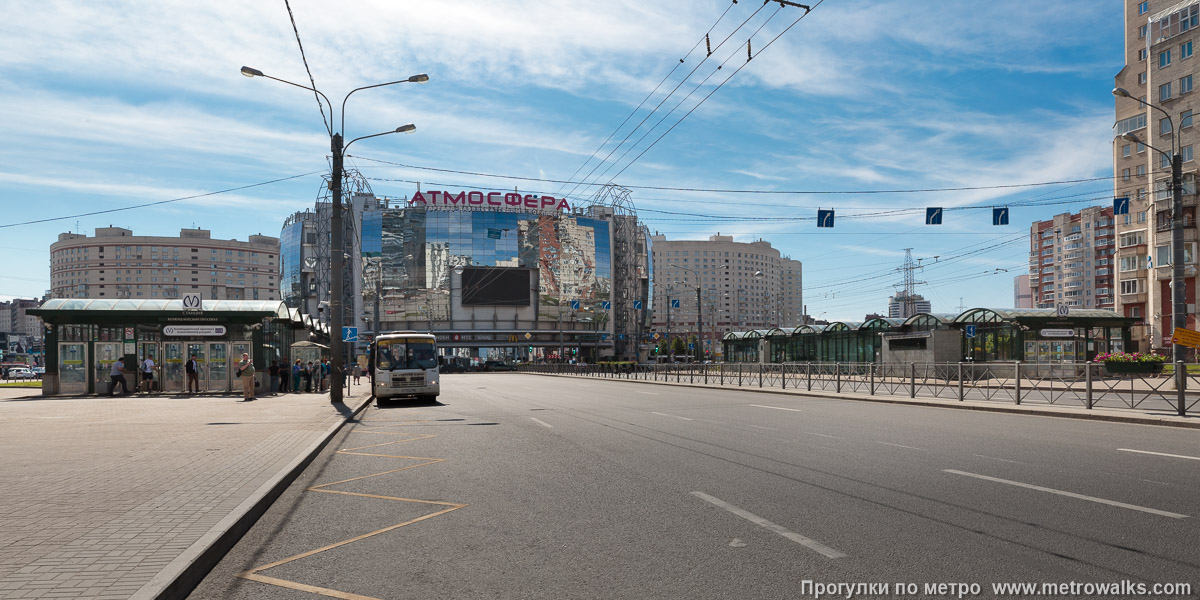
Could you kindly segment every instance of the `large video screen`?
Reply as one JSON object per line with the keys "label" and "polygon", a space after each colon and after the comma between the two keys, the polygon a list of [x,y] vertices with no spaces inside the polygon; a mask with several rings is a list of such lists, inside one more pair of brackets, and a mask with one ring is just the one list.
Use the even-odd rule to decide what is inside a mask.
{"label": "large video screen", "polygon": [[490,268],[468,267],[462,271],[462,305],[489,306],[529,306],[531,302],[531,270],[523,268]]}

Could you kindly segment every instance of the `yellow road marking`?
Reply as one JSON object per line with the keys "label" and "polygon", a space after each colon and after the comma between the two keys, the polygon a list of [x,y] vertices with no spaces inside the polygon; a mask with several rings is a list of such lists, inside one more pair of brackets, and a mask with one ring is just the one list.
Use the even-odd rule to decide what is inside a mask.
{"label": "yellow road marking", "polygon": [[324,489],[337,485],[385,475],[441,462],[447,459],[355,452],[359,450],[431,438],[435,434],[419,434],[400,432],[354,431],[350,433],[367,433],[387,435],[410,435],[415,437],[337,451],[338,454],[381,457],[425,461],[420,463],[378,473],[312,486],[306,489],[312,491],[376,499],[442,506],[446,507],[438,511],[289,557],[239,573],[237,577],[271,585],[343,600],[381,600],[377,598],[266,576],[261,573],[272,568],[337,548],[466,507],[466,504],[405,498],[329,489]]}

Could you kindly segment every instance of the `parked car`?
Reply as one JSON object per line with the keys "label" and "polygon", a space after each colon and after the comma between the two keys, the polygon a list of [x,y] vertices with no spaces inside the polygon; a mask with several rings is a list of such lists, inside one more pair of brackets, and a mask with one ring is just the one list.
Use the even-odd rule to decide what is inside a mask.
{"label": "parked car", "polygon": [[467,368],[460,364],[456,363],[448,363],[439,367],[439,373],[445,374],[448,373],[463,373],[467,372]]}
{"label": "parked car", "polygon": [[8,379],[37,379],[38,377],[31,369],[20,367],[9,368],[7,376]]}
{"label": "parked car", "polygon": [[38,379],[41,379],[45,372],[45,368],[38,366],[36,367],[32,367],[31,369]]}
{"label": "parked car", "polygon": [[499,361],[487,361],[484,366],[484,371],[516,371],[516,366]]}

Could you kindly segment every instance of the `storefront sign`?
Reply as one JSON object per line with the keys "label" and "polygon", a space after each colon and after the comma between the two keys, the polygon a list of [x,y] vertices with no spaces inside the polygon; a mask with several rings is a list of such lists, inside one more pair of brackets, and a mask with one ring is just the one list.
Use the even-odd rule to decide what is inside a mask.
{"label": "storefront sign", "polygon": [[226,334],[226,327],[219,325],[168,325],[163,328],[163,335],[184,337],[191,336],[222,336]]}
{"label": "storefront sign", "polygon": [[1042,329],[1038,332],[1042,337],[1059,338],[1070,338],[1075,337],[1075,331],[1072,329]]}
{"label": "storefront sign", "polygon": [[925,332],[904,333],[898,334],[884,334],[883,338],[890,340],[911,339],[931,338],[932,333],[927,331]]}
{"label": "storefront sign", "polygon": [[570,211],[569,203],[564,199],[544,195],[492,192],[485,193],[478,191],[453,193],[442,191],[431,190],[425,192],[417,191],[407,203],[410,207],[419,205],[429,207],[435,206],[480,207],[496,207],[521,208],[542,211]]}

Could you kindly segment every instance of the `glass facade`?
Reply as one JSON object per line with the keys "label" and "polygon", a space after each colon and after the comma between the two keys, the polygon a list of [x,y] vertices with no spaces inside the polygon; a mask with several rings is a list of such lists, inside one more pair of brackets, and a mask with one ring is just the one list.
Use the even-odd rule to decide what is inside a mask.
{"label": "glass facade", "polygon": [[303,296],[301,269],[304,221],[291,221],[284,226],[281,232],[280,243],[280,284],[281,300],[290,307],[299,307]]}

